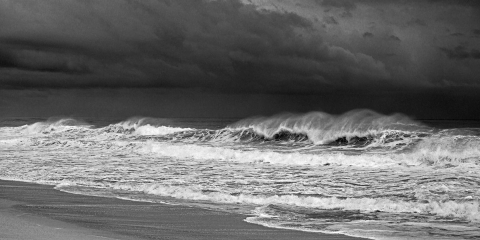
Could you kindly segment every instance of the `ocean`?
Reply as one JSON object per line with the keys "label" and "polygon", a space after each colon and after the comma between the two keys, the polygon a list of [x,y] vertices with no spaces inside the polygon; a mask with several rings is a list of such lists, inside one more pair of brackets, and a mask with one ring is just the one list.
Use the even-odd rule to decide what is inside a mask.
{"label": "ocean", "polygon": [[377,239],[480,239],[480,121],[414,120],[400,114],[384,115],[368,110],[355,110],[339,115],[316,112],[301,114],[281,114],[269,117],[254,117],[246,119],[170,118],[93,119],[53,118],[0,118],[0,179],[55,185],[58,190],[78,194],[112,197],[132,200],[187,205],[246,214],[245,221],[270,227],[355,236]]}

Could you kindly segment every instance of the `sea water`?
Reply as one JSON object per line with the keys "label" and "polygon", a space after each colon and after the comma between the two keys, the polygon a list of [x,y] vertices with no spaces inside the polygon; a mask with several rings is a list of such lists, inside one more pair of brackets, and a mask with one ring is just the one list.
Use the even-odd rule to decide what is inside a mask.
{"label": "sea water", "polygon": [[75,193],[172,204],[183,204],[247,214],[245,221],[270,227],[329,233],[339,233],[376,239],[480,239],[480,214],[479,210],[480,188],[480,130],[478,121],[415,121],[401,114],[384,115],[368,110],[357,110],[340,115],[315,112],[304,114],[285,114],[269,117],[258,117],[241,120],[229,119],[183,118],[134,118],[122,120],[54,118],[50,119],[22,118],[0,119],[0,178],[56,185],[59,190]]}

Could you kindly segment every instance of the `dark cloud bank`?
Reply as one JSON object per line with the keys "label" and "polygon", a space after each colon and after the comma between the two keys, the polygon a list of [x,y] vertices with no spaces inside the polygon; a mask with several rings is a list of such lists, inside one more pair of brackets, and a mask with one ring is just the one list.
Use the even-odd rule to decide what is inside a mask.
{"label": "dark cloud bank", "polygon": [[[47,114],[101,114],[113,108],[108,114],[127,115],[141,114],[146,115],[209,115],[217,111],[230,116],[241,116],[279,111],[299,111],[320,110],[339,112],[355,108],[371,108],[385,112],[401,111],[421,117],[446,117],[480,118],[480,110],[470,110],[478,101],[477,93],[480,85],[480,46],[479,39],[480,5],[475,1],[375,1],[371,0],[351,1],[308,0],[302,1],[272,1],[274,8],[262,1],[212,0],[121,0],[115,1],[7,0],[0,3],[0,109],[5,115],[26,114],[41,111]],[[41,105],[35,109],[29,106],[36,103]]]}

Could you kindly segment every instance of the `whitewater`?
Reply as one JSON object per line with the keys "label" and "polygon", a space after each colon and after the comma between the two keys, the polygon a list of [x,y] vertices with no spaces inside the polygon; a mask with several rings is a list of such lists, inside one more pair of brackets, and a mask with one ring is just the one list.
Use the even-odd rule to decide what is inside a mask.
{"label": "whitewater", "polygon": [[183,204],[224,211],[239,212],[248,216],[245,221],[270,227],[356,236],[374,239],[480,239],[480,128],[453,121],[446,126],[413,120],[403,114],[383,115],[370,110],[356,110],[339,115],[317,112],[302,114],[281,114],[269,117],[255,117],[233,122],[227,119],[184,119],[134,118],[114,122],[86,121],[70,118],[35,119],[29,118],[4,119],[0,121],[0,178],[5,179],[56,185],[59,190],[74,193],[171,204]]}

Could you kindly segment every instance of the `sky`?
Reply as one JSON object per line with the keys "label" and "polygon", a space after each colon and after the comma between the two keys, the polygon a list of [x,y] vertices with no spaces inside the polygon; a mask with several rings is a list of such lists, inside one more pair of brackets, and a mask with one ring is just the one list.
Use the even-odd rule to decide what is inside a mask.
{"label": "sky", "polygon": [[323,111],[333,113],[341,113],[352,109],[367,108],[386,114],[400,112],[418,118],[480,119],[480,42],[480,2],[472,0],[253,0],[119,0],[113,1],[91,0],[0,0],[0,116],[51,116],[55,115],[113,117],[143,116],[174,117],[240,117],[288,112]]}

